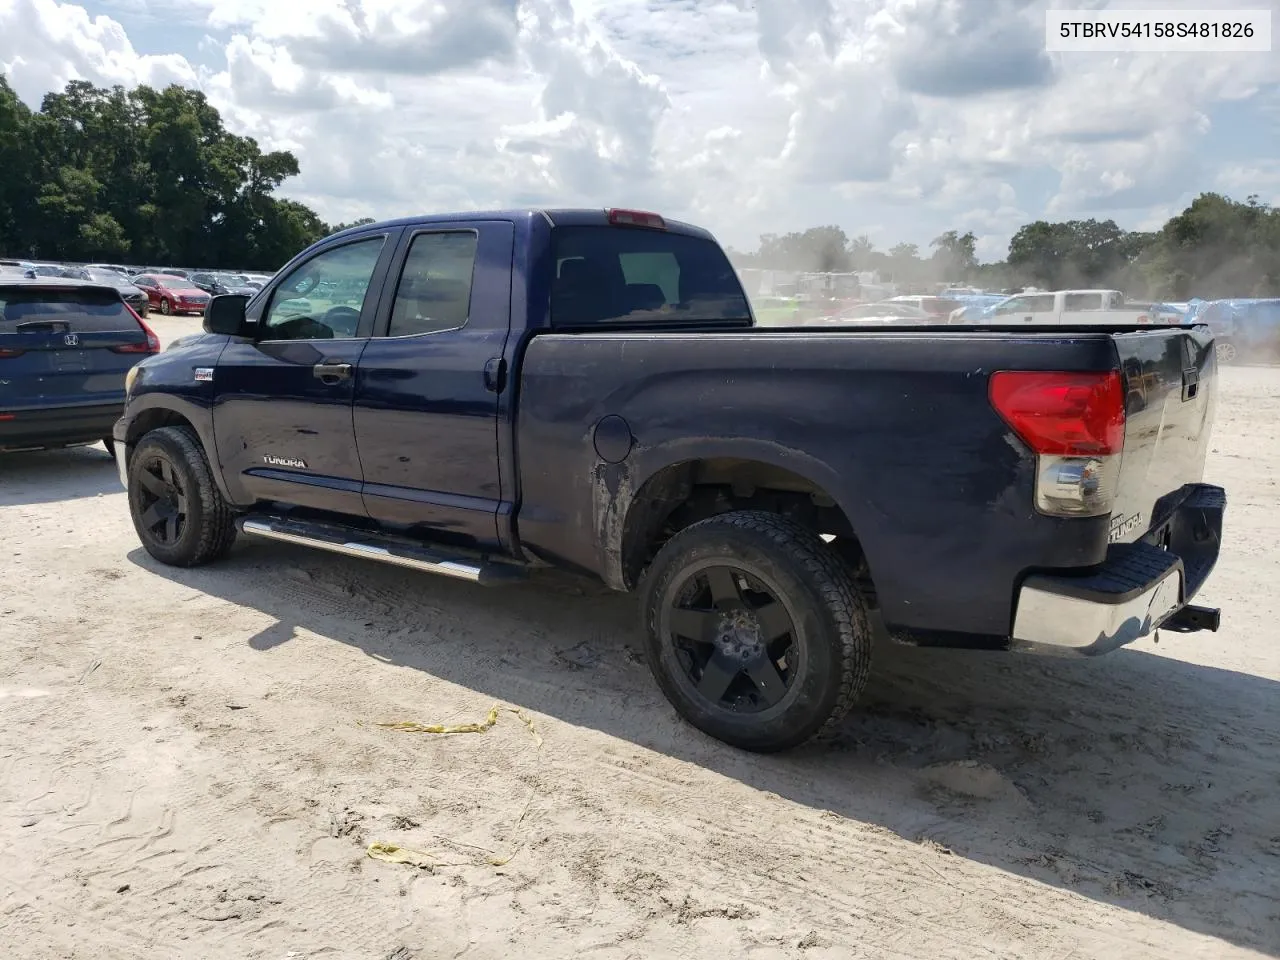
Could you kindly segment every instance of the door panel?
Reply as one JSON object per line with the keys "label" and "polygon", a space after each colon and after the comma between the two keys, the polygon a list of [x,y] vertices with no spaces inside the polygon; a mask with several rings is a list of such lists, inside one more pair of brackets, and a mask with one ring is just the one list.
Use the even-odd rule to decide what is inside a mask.
{"label": "door panel", "polygon": [[354,370],[367,340],[230,342],[220,357],[215,374],[216,402],[213,419],[218,453],[229,487],[239,487],[232,495],[241,502],[272,500],[360,516],[365,515],[359,489],[362,479],[351,418],[354,377],[320,379],[314,367],[328,363],[346,363]]}
{"label": "door panel", "polygon": [[399,230],[327,246],[282,274],[265,296],[254,301],[248,318],[260,327],[258,338],[232,338],[221,354],[214,375],[214,430],[219,459],[229,492],[238,504],[271,500],[363,518],[362,476],[352,420],[355,371],[366,346]]}
{"label": "door panel", "polygon": [[[498,542],[497,514],[504,504],[498,465],[497,406],[506,364],[501,362],[510,325],[513,224],[493,221],[460,224],[407,234],[392,274],[400,277],[380,312],[379,331],[362,354],[355,384],[354,425],[364,476],[364,504],[370,516],[440,540],[472,546],[491,546]],[[469,300],[460,300],[461,262],[474,248]],[[475,238],[469,249],[466,232]]]}

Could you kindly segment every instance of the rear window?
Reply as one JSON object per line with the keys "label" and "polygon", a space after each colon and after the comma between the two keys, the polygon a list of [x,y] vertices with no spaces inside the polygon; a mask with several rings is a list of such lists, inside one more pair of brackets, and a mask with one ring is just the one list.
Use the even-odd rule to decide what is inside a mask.
{"label": "rear window", "polygon": [[656,325],[705,321],[743,322],[750,319],[750,309],[736,274],[720,247],[711,240],[656,230],[604,226],[596,227],[561,227],[554,231],[555,271],[551,301],[551,321],[556,328],[619,324]]}
{"label": "rear window", "polygon": [[117,293],[112,290],[80,289],[53,290],[47,289],[26,289],[18,287],[0,287],[0,333],[16,333],[18,325],[31,322],[58,322],[67,324],[72,332],[112,332],[138,329],[137,323]]}

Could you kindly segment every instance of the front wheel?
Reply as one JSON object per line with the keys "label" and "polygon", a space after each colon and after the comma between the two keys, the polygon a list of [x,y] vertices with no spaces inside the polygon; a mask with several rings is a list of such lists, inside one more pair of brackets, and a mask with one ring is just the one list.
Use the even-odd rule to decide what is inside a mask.
{"label": "front wheel", "polygon": [[1232,343],[1228,341],[1216,343],[1216,357],[1219,362],[1225,364],[1230,364],[1236,362],[1238,355],[1237,347]]}
{"label": "front wheel", "polygon": [[166,316],[170,315],[172,309],[170,301],[166,298],[161,300],[160,305],[161,313]]}
{"label": "front wheel", "polygon": [[865,606],[839,556],[818,537],[790,520],[765,512],[743,511],[718,515],[681,530],[664,545],[646,573],[642,591],[649,665],[662,691],[686,720],[702,731],[733,746],[757,752],[783,751],[835,728],[867,682],[872,640]]}
{"label": "front wheel", "polygon": [[158,429],[144,435],[133,451],[128,467],[128,500],[134,527],[144,547],[151,556],[167,565],[189,567],[203,565],[224,556],[233,544],[236,534],[233,513],[214,481],[210,466],[196,434],[189,427],[173,426]]}

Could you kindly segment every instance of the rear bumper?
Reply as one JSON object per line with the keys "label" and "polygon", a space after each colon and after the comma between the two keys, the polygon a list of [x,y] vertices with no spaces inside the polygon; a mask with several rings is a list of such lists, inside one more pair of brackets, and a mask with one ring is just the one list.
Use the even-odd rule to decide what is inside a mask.
{"label": "rear bumper", "polygon": [[1186,607],[1199,591],[1216,564],[1219,553],[1226,498],[1223,488],[1201,484],[1194,485],[1171,516],[1136,543],[1111,545],[1104,564],[1084,576],[1036,574],[1026,578],[1019,591],[1012,634],[1013,649],[1093,655],[1109,652],[1155,631]]}
{"label": "rear bumper", "polygon": [[0,420],[0,452],[47,449],[97,442],[111,435],[114,424],[121,414],[124,405],[123,396],[120,401],[114,403],[35,409],[23,409],[12,411],[12,419]]}

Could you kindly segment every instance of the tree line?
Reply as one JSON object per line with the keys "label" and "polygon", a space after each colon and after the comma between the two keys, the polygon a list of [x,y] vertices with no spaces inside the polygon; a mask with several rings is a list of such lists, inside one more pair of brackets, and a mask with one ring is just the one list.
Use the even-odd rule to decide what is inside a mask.
{"label": "tree line", "polygon": [[820,226],[796,233],[762,235],[756,252],[731,254],[738,266],[814,272],[878,271],[882,278],[911,288],[936,283],[967,283],[993,290],[1014,290],[1029,286],[1056,289],[1079,287],[1120,289],[1133,296],[1180,301],[1192,298],[1280,297],[1280,210],[1260,202],[1254,195],[1242,202],[1214,193],[1205,193],[1154,232],[1124,231],[1112,220],[1037,221],[1023,226],[1012,237],[1005,260],[980,264],[975,254],[977,237],[971,232],[946,231],[932,241],[927,256],[915,244],[901,243],[886,251],[877,250],[866,235],[849,238],[839,226]]}
{"label": "tree line", "polygon": [[263,152],[254,139],[231,134],[203,94],[174,84],[160,91],[149,87],[100,89],[85,81],[72,81],[62,92],[46,94],[38,111],[27,108],[0,74],[0,255],[33,259],[115,262],[275,270],[297,251],[332,230],[306,205],[273,195],[283,181],[299,173],[298,160],[288,151]]}
{"label": "tree line", "polygon": [[[299,173],[298,159],[288,151],[263,152],[254,139],[232,134],[202,93],[179,86],[100,89],[85,81],[71,81],[62,92],[46,94],[38,111],[26,107],[0,73],[0,255],[47,260],[100,261],[274,270],[311,241],[354,224],[326,224],[307,205],[274,195],[283,182]],[[1207,192],[1155,232],[1124,231],[1112,220],[1035,221],[1018,229],[1003,261],[979,263],[974,232],[946,231],[932,241],[926,253],[910,242],[879,251],[866,236],[849,237],[839,226],[819,226],[801,232],[763,235],[754,253],[730,253],[739,265],[803,271],[878,271],[882,277],[911,287],[937,282],[971,283],[988,288],[1103,286],[1153,298],[1280,296],[1280,212],[1252,196],[1242,202]]]}

